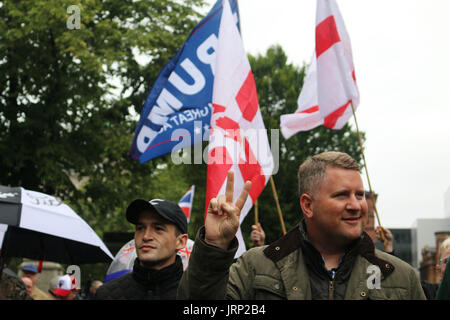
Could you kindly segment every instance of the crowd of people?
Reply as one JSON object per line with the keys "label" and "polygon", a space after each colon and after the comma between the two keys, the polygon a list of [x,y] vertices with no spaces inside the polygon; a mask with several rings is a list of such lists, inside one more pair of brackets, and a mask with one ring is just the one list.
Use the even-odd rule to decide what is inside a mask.
{"label": "crowd of people", "polygon": [[26,264],[21,269],[21,278],[5,267],[2,271],[0,283],[0,300],[86,300],[90,300],[94,298],[97,290],[104,282],[96,280],[91,283],[88,294],[83,298],[80,294],[80,287],[77,278],[71,274],[59,275],[52,277],[49,283],[49,288],[47,292],[43,291],[36,285],[39,275],[39,271],[37,266],[33,264]]}
{"label": "crowd of people", "polygon": [[[253,225],[250,237],[254,246],[236,260],[235,256],[238,246],[238,241],[235,235],[239,227],[239,215],[248,197],[251,181],[246,182],[243,189],[234,203],[234,172],[229,170],[225,193],[210,201],[204,225],[198,230],[187,269],[183,272],[183,265],[177,252],[185,247],[188,239],[186,216],[176,203],[163,199],[144,200],[138,199],[131,202],[126,211],[126,219],[136,227],[134,237],[137,256],[131,272],[105,283],[93,281],[87,299],[107,300],[184,299],[314,299],[355,300],[359,299],[420,300],[438,298],[444,286],[437,284],[433,285],[421,282],[415,270],[407,263],[395,256],[394,240],[391,231],[374,223],[374,206],[378,195],[364,191],[358,163],[349,155],[339,152],[325,152],[309,158],[300,165],[298,172],[298,198],[303,216],[298,225],[278,240],[270,244],[265,244],[265,233],[260,223]],[[3,272],[0,284],[0,299],[43,299],[44,295],[50,299],[70,300],[79,299],[79,284],[73,275],[61,275],[51,285],[48,294],[36,288],[37,268],[33,265],[25,265],[22,270],[23,276],[20,283],[12,281],[13,276]],[[450,254],[450,239],[446,239],[439,249],[439,262],[436,269],[442,283],[450,282],[449,270],[445,271]],[[383,239],[383,251],[376,248],[376,239]],[[368,277],[373,269],[375,277]]]}

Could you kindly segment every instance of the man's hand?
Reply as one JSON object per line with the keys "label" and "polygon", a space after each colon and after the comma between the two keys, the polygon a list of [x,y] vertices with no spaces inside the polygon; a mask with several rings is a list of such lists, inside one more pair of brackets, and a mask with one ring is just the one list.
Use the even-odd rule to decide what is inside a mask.
{"label": "man's hand", "polygon": [[253,243],[255,247],[264,245],[265,239],[265,233],[260,224],[259,221],[257,225],[252,225],[252,231],[250,236]]}
{"label": "man's hand", "polygon": [[234,172],[230,170],[228,172],[225,195],[220,195],[216,198],[211,199],[208,208],[205,223],[205,242],[211,245],[227,250],[239,227],[239,219],[241,211],[247,199],[251,185],[250,181],[246,182],[242,191],[235,204],[233,204],[234,186]]}
{"label": "man's hand", "polygon": [[384,252],[391,253],[394,251],[393,244],[393,236],[389,229],[379,226],[375,229],[376,236],[380,239],[381,237],[381,233],[382,231],[385,239],[384,244]]}

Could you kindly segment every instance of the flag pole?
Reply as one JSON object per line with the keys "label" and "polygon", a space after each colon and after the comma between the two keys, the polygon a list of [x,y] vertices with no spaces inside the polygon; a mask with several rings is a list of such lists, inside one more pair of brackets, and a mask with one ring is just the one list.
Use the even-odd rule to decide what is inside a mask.
{"label": "flag pole", "polygon": [[275,200],[278,213],[282,229],[283,235],[285,235],[286,234],[286,230],[282,214],[277,194],[275,187],[274,180],[273,182],[273,178],[271,175],[270,180],[271,184],[274,198]]}
{"label": "flag pole", "polygon": [[[361,150],[362,158],[363,158],[364,166],[368,183],[369,189],[373,204],[374,208],[379,227],[381,224],[376,206],[376,203],[373,190],[372,189],[369,177],[366,160],[365,158],[364,149],[359,129],[356,117],[355,109],[352,100],[350,100],[354,118],[357,131],[358,138]],[[382,242],[384,243],[385,241],[384,233],[380,231],[380,237]]]}
{"label": "flag pole", "polygon": [[254,209],[255,221],[255,225],[258,225],[259,220],[258,213],[258,199],[255,200]]}

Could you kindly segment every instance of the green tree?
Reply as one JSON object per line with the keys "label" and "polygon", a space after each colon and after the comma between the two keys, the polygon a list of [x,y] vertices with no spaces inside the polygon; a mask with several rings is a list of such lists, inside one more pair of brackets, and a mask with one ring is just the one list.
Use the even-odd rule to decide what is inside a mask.
{"label": "green tree", "polygon": [[[172,168],[161,165],[167,161],[164,157],[143,165],[131,160],[128,151],[136,125],[136,114],[140,114],[145,99],[154,81],[164,66],[177,51],[200,18],[197,12],[204,0],[149,0],[145,1],[117,0],[79,0],[76,5],[80,14],[80,29],[68,29],[67,22],[75,12],[68,10],[74,1],[25,0],[0,2],[0,183],[27,188],[55,195],[67,200],[99,232],[127,228],[123,214],[128,202],[137,196],[149,198],[162,192],[158,184]],[[184,186],[182,182],[168,184],[172,189],[168,194],[179,192]],[[151,59],[144,63],[141,58],[144,54]]]}

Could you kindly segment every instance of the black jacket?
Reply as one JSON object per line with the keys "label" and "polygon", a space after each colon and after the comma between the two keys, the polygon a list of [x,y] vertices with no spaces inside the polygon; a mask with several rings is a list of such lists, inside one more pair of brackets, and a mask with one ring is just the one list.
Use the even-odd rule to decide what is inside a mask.
{"label": "black jacket", "polygon": [[422,281],[421,282],[422,288],[424,291],[427,300],[434,300],[436,299],[436,295],[439,287],[439,284],[430,283],[430,282],[424,280]]}
{"label": "black jacket", "polygon": [[168,300],[175,299],[178,285],[183,273],[183,267],[181,259],[177,254],[174,264],[160,270],[149,269],[141,266],[138,259],[135,260],[133,271],[121,277],[105,283],[98,289],[95,298],[97,300]]}
{"label": "black jacket", "polygon": [[365,233],[357,240],[352,243],[341,259],[338,267],[331,270],[326,270],[325,263],[319,251],[310,243],[306,234],[306,226],[304,220],[302,220],[299,227],[301,236],[300,239],[300,245],[304,253],[306,266],[308,270],[313,300],[335,300],[344,300],[348,282],[355,262],[357,257],[360,252],[362,241],[366,242],[370,239]]}

